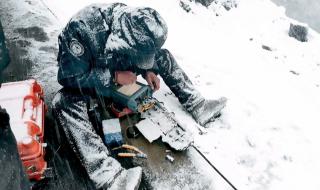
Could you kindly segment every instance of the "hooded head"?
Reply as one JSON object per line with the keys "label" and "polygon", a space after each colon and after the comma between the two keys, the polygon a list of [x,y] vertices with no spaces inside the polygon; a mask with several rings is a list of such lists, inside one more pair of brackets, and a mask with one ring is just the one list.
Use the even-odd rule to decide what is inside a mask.
{"label": "hooded head", "polygon": [[118,53],[126,54],[130,57],[132,62],[139,68],[144,69],[149,69],[153,67],[155,53],[161,48],[165,41],[167,37],[167,27],[165,22],[158,12],[151,8],[141,7],[136,8],[132,8],[127,6],[117,8],[114,12],[113,21],[111,28],[111,32],[106,43],[106,51],[114,51]]}

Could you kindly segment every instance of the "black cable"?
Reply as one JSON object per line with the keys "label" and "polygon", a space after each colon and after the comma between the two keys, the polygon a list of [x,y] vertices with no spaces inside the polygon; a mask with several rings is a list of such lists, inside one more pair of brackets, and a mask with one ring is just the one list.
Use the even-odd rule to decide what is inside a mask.
{"label": "black cable", "polygon": [[235,190],[237,190],[237,189],[224,175],[210,162],[206,157],[197,147],[193,146],[192,146],[207,162],[223,179]]}

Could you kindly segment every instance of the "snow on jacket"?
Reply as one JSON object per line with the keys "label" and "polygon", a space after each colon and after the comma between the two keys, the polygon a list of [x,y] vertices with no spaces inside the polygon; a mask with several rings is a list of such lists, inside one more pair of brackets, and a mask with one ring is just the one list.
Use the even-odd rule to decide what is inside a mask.
{"label": "snow on jacket", "polygon": [[91,5],[83,9],[72,18],[59,36],[59,47],[58,62],[59,66],[58,77],[58,82],[65,87],[78,88],[95,88],[101,94],[108,96],[108,88],[112,83],[114,71],[119,70],[130,70],[141,74],[143,72],[135,67],[130,60],[130,56],[145,53],[154,53],[159,50],[166,40],[167,34],[167,27],[164,21],[156,11],[150,8],[141,7],[133,8],[121,3],[116,3],[112,4],[97,4]]}

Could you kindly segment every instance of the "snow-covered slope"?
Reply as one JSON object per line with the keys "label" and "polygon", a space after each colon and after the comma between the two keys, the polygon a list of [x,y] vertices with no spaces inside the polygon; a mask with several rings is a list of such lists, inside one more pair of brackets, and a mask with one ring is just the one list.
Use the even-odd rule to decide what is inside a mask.
{"label": "snow-covered slope", "polygon": [[[141,6],[149,6],[157,9],[167,22],[169,29],[168,39],[165,45],[174,55],[181,66],[189,75],[199,90],[208,98],[216,98],[220,96],[226,96],[229,100],[227,107],[224,111],[222,117],[211,126],[206,135],[197,135],[196,125],[190,116],[183,111],[181,106],[173,96],[165,96],[169,91],[162,82],[162,89],[155,95],[161,100],[186,124],[195,132],[196,144],[210,159],[234,184],[238,189],[309,189],[316,190],[320,188],[320,183],[317,178],[320,165],[318,161],[320,157],[318,131],[320,123],[320,56],[319,51],[320,35],[310,29],[309,42],[302,43],[288,36],[289,22],[297,23],[284,15],[284,9],[275,5],[268,0],[240,0],[237,8],[226,11],[221,7],[213,6],[208,8],[185,1],[192,10],[188,13],[180,7],[179,1],[166,0],[156,1],[144,0],[128,1],[122,1],[128,5]],[[60,29],[64,26],[72,15],[85,6],[93,2],[92,0],[65,1],[61,0],[42,0],[60,21]],[[263,49],[262,46],[268,46],[271,51]],[[95,2],[112,2],[104,0],[96,0]]]}
{"label": "snow-covered slope", "polygon": [[49,102],[53,97],[55,92],[60,88],[56,80],[57,67],[56,56],[58,49],[58,44],[57,37],[60,32],[62,26],[56,18],[50,13],[45,5],[42,1],[28,0],[10,0],[6,1],[0,1],[0,18],[3,26],[8,48],[9,48],[10,52],[11,61],[8,67],[5,71],[8,74],[6,78],[10,81],[15,80],[23,80],[31,78],[35,78],[45,88],[46,101]]}

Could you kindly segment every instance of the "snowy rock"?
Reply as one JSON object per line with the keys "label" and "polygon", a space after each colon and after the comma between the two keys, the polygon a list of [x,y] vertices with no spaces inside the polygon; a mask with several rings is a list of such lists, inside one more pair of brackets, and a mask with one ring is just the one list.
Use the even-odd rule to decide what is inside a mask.
{"label": "snowy rock", "polygon": [[184,11],[185,10],[186,12],[190,12],[191,10],[190,4],[189,6],[187,3],[186,3],[182,1],[180,1],[179,5],[180,3],[180,7],[182,7]]}
{"label": "snowy rock", "polygon": [[203,5],[204,6],[209,7],[210,5],[215,4],[215,5],[224,7],[226,10],[230,10],[232,8],[236,8],[238,4],[237,0],[195,0],[195,2],[197,2]]}
{"label": "snowy rock", "polygon": [[212,2],[216,1],[214,0],[195,0],[195,2],[197,2],[203,5],[204,6],[208,7],[209,6],[213,3]]}
{"label": "snowy rock", "polygon": [[222,5],[226,10],[230,10],[232,8],[236,8],[238,4],[239,3],[235,0],[216,0],[215,2]]}
{"label": "snowy rock", "polygon": [[300,25],[295,25],[291,23],[290,25],[289,34],[290,37],[293,37],[299,41],[303,42],[307,42],[309,40],[307,39],[308,33],[308,28],[304,26]]}
{"label": "snowy rock", "polygon": [[270,47],[266,45],[262,45],[262,47],[263,49],[268,51],[272,51],[271,47]]}
{"label": "snowy rock", "polygon": [[290,72],[295,75],[299,75],[299,73],[295,71],[291,70]]}

